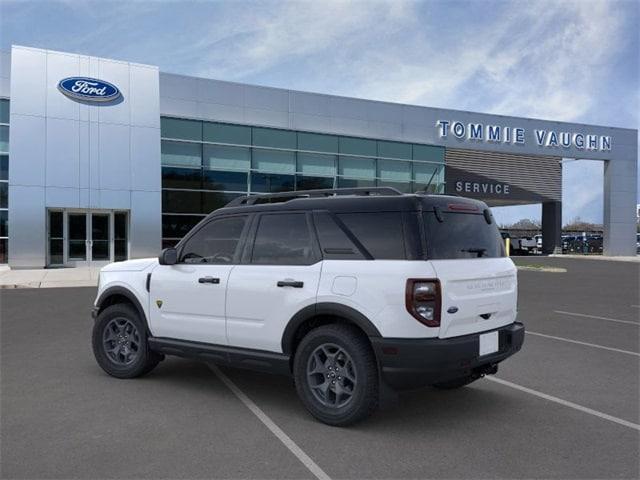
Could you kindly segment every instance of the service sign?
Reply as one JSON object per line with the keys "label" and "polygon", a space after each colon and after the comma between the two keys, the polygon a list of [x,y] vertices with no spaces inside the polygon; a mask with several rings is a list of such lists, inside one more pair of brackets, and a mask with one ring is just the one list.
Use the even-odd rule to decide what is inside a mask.
{"label": "service sign", "polygon": [[84,77],[69,77],[61,80],[58,84],[58,89],[66,96],[74,99],[92,102],[109,102],[118,99],[121,95],[120,90],[114,85],[108,82],[94,78]]}
{"label": "service sign", "polygon": [[445,193],[451,195],[480,199],[485,201],[498,200],[518,201],[522,200],[533,201],[545,201],[546,197],[538,191],[534,184],[529,189],[525,189],[503,179],[501,180],[485,176],[449,165],[446,166],[445,173]]}

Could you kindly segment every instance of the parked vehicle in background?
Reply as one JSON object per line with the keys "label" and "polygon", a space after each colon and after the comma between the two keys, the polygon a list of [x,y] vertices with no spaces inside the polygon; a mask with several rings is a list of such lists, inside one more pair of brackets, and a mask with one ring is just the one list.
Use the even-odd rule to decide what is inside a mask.
{"label": "parked vehicle in background", "polygon": [[538,254],[542,254],[543,248],[543,239],[541,234],[539,234],[532,237],[536,240],[536,245],[534,249],[534,253]]}
{"label": "parked vehicle in background", "polygon": [[597,234],[595,235],[563,235],[562,240],[562,247],[563,253],[574,254],[602,254],[603,250],[603,236]]}
{"label": "parked vehicle in background", "polygon": [[527,255],[536,252],[536,247],[537,243],[535,238],[529,237],[516,237],[512,236],[508,231],[504,230],[500,232],[503,239],[509,238],[510,242],[510,255]]}
{"label": "parked vehicle in background", "polygon": [[441,195],[406,195],[389,188],[302,191],[241,197],[206,217],[173,248],[165,249],[158,258],[114,262],[101,270],[94,309],[93,350],[98,364],[111,376],[130,379],[150,372],[167,355],[184,356],[226,365],[292,375],[301,402],[314,417],[329,425],[347,425],[373,414],[382,398],[395,390],[412,389],[430,385],[442,389],[457,389],[497,371],[498,364],[522,348],[525,327],[517,321],[517,269],[506,253],[490,209],[481,201]]}
{"label": "parked vehicle in background", "polygon": [[524,237],[520,239],[520,250],[523,254],[527,254],[536,253],[537,243],[536,239],[533,237]]}

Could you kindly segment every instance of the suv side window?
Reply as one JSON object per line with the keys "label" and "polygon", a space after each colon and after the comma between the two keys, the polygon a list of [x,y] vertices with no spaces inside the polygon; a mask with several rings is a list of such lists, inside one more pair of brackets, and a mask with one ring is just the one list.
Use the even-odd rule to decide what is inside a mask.
{"label": "suv side window", "polygon": [[338,214],[337,216],[364,246],[374,259],[404,260],[406,257],[402,219],[402,212],[376,212],[368,213],[350,213]]}
{"label": "suv side window", "polygon": [[185,242],[181,249],[180,262],[194,264],[230,264],[234,262],[235,257],[243,230],[247,222],[247,216],[235,216],[210,221]]}
{"label": "suv side window", "polygon": [[264,214],[260,216],[256,231],[251,261],[252,264],[276,265],[309,265],[314,263],[314,253],[313,242],[306,213],[289,213],[285,214]]}
{"label": "suv side window", "polygon": [[349,237],[347,233],[343,230],[344,226],[341,228],[331,214],[327,212],[315,212],[314,217],[314,221],[322,251],[323,258],[330,260],[340,259],[347,260],[361,260],[365,258],[359,247]]}

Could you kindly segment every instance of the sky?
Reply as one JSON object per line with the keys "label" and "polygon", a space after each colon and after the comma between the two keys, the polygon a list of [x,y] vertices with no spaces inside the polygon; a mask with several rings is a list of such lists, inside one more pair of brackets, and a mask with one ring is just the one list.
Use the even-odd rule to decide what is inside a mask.
{"label": "sky", "polygon": [[[107,1],[103,0],[27,1],[0,0],[0,48],[8,51],[13,44],[51,49],[157,65],[162,71],[299,90],[445,108],[631,128],[639,127],[640,89],[639,85],[640,1],[632,0],[539,1],[535,0],[488,1],[259,1]],[[602,222],[603,163],[591,161],[563,162],[563,222],[577,218],[598,223]],[[523,218],[541,219],[540,205],[495,208],[499,223],[510,223]]]}

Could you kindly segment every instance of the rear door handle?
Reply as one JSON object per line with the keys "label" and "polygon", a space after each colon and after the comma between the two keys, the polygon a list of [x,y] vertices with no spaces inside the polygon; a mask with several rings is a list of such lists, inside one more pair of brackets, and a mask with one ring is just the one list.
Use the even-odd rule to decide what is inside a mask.
{"label": "rear door handle", "polygon": [[209,276],[205,277],[202,277],[198,279],[198,282],[202,284],[208,283],[213,284],[218,284],[220,283],[220,279]]}
{"label": "rear door handle", "polygon": [[282,281],[278,281],[277,284],[278,287],[288,287],[299,288],[303,288],[304,284],[302,281],[288,280],[284,280]]}

